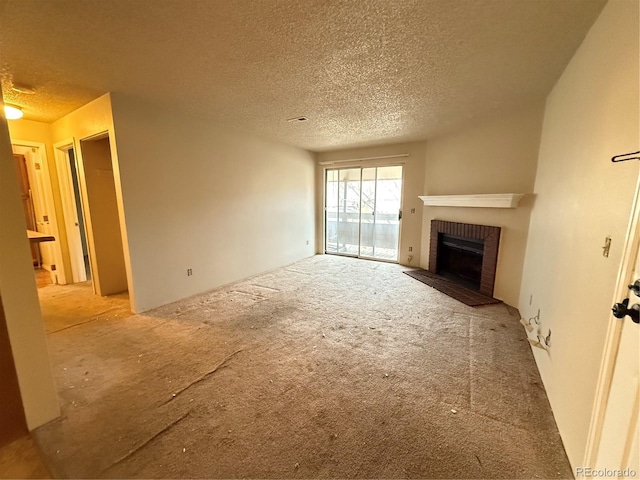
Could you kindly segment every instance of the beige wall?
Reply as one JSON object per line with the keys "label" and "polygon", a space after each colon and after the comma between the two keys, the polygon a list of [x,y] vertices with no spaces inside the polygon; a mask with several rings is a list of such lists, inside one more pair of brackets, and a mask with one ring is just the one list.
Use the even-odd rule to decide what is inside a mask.
{"label": "beige wall", "polygon": [[[177,115],[164,109],[122,98],[118,110],[119,134],[124,137],[122,147],[114,129],[111,94],[107,94],[49,125],[24,121],[18,122],[12,132],[16,138],[46,143],[51,172],[56,173],[53,144],[73,140],[80,169],[86,168],[83,151],[89,143],[80,140],[108,132],[113,159],[114,179],[131,304],[134,311],[143,311],[190,295],[289,263],[314,253],[313,191],[314,185],[313,154],[302,150],[219,129],[200,120]],[[61,237],[64,233],[57,175],[54,187],[56,194]],[[89,231],[89,241],[95,275],[101,278],[95,255],[96,247]],[[135,249],[136,281],[132,279],[129,244]],[[71,271],[68,250],[65,250],[65,267],[70,281]],[[136,232],[135,241],[129,242],[129,226]],[[186,268],[193,268],[194,276],[186,277]],[[126,171],[126,181],[121,179],[121,167]],[[126,153],[124,161],[118,157],[123,149]],[[123,195],[123,181],[129,186]],[[87,212],[89,230],[91,214]]]}
{"label": "beige wall", "polygon": [[76,110],[56,121],[50,125],[52,143],[55,144],[73,138],[77,141],[89,137],[112,130],[113,128],[113,122],[111,106],[111,94],[106,94]]}
{"label": "beige wall", "polygon": [[113,171],[109,138],[101,138],[97,140],[81,141],[84,180],[86,187],[87,202],[85,213],[87,224],[92,232],[92,239],[91,248],[94,252],[95,262],[98,266],[92,277],[95,284],[96,293],[104,296],[122,292],[127,290],[127,282],[126,271]]}
{"label": "beige wall", "polygon": [[[318,208],[316,214],[316,244],[318,253],[324,253],[324,191],[325,169],[330,168],[346,168],[350,166],[375,166],[404,164],[404,179],[402,205],[403,215],[400,234],[400,255],[399,264],[417,266],[420,258],[421,230],[421,208],[422,202],[418,197],[423,192],[425,156],[425,142],[416,142],[412,143],[398,144],[323,152],[316,154],[317,162],[339,162],[334,165],[316,165],[316,200]],[[346,160],[391,156],[409,154],[405,157],[348,162],[342,162]],[[408,259],[409,255],[413,256],[410,263]],[[411,213],[411,208],[415,208],[415,213]],[[409,247],[414,248],[410,254]]]}
{"label": "beige wall", "polygon": [[59,283],[72,282],[71,266],[68,248],[66,231],[64,227],[64,219],[62,203],[59,190],[59,186],[52,141],[50,124],[21,119],[8,122],[11,141],[18,144],[22,141],[44,144],[44,148],[46,155],[47,171],[51,184],[51,193],[53,202],[55,218],[55,225],[52,232],[56,239],[57,245],[50,249],[58,256],[57,263],[57,277]]}
{"label": "beige wall", "polygon": [[[253,275],[291,263],[314,253],[314,168],[313,155],[301,149],[223,130],[205,121],[178,113],[160,106],[141,103],[131,97],[112,96],[119,162],[133,276],[133,287],[136,293],[134,310],[140,312]],[[193,270],[193,276],[186,276],[189,268]]]}
{"label": "beige wall", "polygon": [[[63,275],[59,277],[60,283],[71,283],[73,280],[68,243],[64,220],[63,206],[60,190],[54,145],[61,142],[72,141],[81,172],[83,167],[82,148],[78,148],[82,139],[106,132],[113,134],[113,123],[111,109],[110,95],[107,94],[86,105],[51,124],[22,120],[9,122],[9,128],[12,141],[25,141],[41,143],[45,144],[48,170],[51,180],[51,185],[56,217],[57,226],[54,235],[60,240],[59,244]],[[100,263],[110,271],[110,264],[102,262],[97,262],[94,253],[95,249],[93,236],[90,230],[90,211],[84,211],[87,217],[88,239],[95,277],[99,280],[99,269]],[[119,181],[115,171],[114,178],[117,192]],[[114,293],[109,288],[106,293]],[[80,184],[84,189],[84,182]]]}
{"label": "beige wall", "polygon": [[[532,213],[519,307],[523,317],[532,317],[540,308],[543,333],[553,331],[550,352],[534,349],[535,356],[569,459],[574,467],[582,464],[597,380],[617,275],[639,168],[638,162],[612,164],[610,159],[614,155],[638,150],[640,126],[638,116],[639,95],[638,2],[612,0],[607,5],[547,99],[535,187],[536,200]],[[607,235],[612,237],[610,257],[602,257],[602,246]]]}
{"label": "beige wall", "polygon": [[[529,193],[533,191],[543,112],[543,105],[536,105],[506,116],[470,126],[457,132],[428,141],[426,147],[426,169],[424,179],[424,195],[440,195],[494,193]],[[420,266],[428,268],[430,228],[432,219],[497,226],[502,227],[494,296],[511,305],[518,304],[530,213],[534,199],[532,195],[527,195],[516,209],[439,207],[422,206],[422,242]]]}
{"label": "beige wall", "polygon": [[[19,196],[18,178],[12,154],[8,129],[4,116],[0,116],[0,226],[0,294],[5,313],[7,330],[12,351],[28,428],[33,429],[51,420],[59,415],[59,408],[49,360],[44,327],[39,305],[28,242],[26,235],[26,225]],[[5,393],[0,388],[0,404]]]}
{"label": "beige wall", "polygon": [[[125,263],[130,301],[132,308],[135,304],[135,290],[131,288],[132,283],[129,256],[126,224],[124,214],[116,137],[114,130],[111,99],[111,94],[106,94],[101,97],[80,108],[51,124],[51,138],[54,145],[63,142],[72,141],[79,169],[79,173],[84,206],[90,204],[87,197],[86,184],[82,180],[84,169],[83,149],[82,140],[107,133],[111,153],[113,176],[119,219],[121,239]],[[92,274],[100,279],[100,267],[105,265],[108,270],[109,265],[99,261],[96,256],[95,240],[93,234],[91,222],[91,212],[85,211],[87,238],[91,262]]]}

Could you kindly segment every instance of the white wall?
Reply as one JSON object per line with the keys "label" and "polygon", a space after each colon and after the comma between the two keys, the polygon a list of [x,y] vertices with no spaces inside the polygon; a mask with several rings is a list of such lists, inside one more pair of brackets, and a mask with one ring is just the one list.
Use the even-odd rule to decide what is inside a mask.
{"label": "white wall", "polygon": [[[124,209],[130,253],[133,288],[135,292],[134,311],[140,312],[253,275],[291,263],[314,253],[314,156],[304,150],[220,129],[206,121],[180,114],[160,106],[141,103],[132,98],[113,94],[112,99]],[[193,276],[186,276],[189,268],[193,270]]]}
{"label": "white wall", "polygon": [[[478,194],[483,193],[529,193],[533,191],[543,114],[543,104],[538,104],[508,115],[474,124],[455,132],[428,141],[426,147],[426,168],[424,180],[424,195]],[[467,208],[423,206],[422,229],[421,267],[428,268],[431,219],[502,227],[495,284],[494,296],[511,305],[518,304],[531,208],[535,200],[532,195],[527,195],[516,209]]]}
{"label": "white wall", "polygon": [[[316,241],[318,253],[324,253],[324,192],[325,172],[326,168],[347,168],[353,165],[367,166],[388,164],[393,165],[404,164],[404,179],[402,205],[403,214],[400,233],[400,255],[399,264],[417,266],[420,258],[421,230],[421,211],[422,201],[417,197],[422,194],[424,178],[425,142],[415,142],[413,143],[395,144],[372,147],[356,148],[317,153],[316,158],[318,162],[340,162],[333,165],[318,165],[316,173],[316,199],[317,205],[316,226],[317,236]],[[390,156],[408,154],[407,157],[392,158],[379,160],[359,161],[344,163],[344,160]],[[408,255],[412,255],[412,262],[408,261]],[[411,208],[415,208],[415,213],[411,213]],[[409,253],[409,247],[414,249]]]}
{"label": "white wall", "polygon": [[[26,225],[19,195],[18,178],[12,154],[8,127],[3,115],[0,116],[0,294],[4,308],[6,322],[28,428],[33,429],[59,416],[59,408],[47,348],[44,325],[40,310],[26,231]],[[2,403],[2,391],[0,387],[0,406]]]}
{"label": "white wall", "polygon": [[[638,150],[640,126],[638,116],[639,96],[638,1],[610,0],[547,99],[535,187],[536,199],[532,212],[520,299],[518,306],[523,316],[532,317],[540,308],[543,333],[552,330],[552,345],[549,353],[534,348],[535,357],[569,458],[574,468],[582,463],[613,294],[639,167],[638,161],[612,165],[610,159],[614,155]],[[606,235],[613,237],[609,258],[603,258],[602,249]]]}

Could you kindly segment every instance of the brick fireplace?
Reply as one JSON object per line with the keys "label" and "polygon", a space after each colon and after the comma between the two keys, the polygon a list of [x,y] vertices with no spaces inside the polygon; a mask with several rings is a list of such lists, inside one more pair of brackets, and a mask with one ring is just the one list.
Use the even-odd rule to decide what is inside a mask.
{"label": "brick fireplace", "polygon": [[441,275],[487,296],[493,296],[501,228],[492,226],[469,224],[432,219],[429,256],[429,271],[435,274]]}

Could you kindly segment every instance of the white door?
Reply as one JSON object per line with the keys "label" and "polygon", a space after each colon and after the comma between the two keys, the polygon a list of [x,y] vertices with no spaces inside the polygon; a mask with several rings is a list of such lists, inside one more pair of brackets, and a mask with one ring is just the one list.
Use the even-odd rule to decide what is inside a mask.
{"label": "white door", "polygon": [[73,145],[72,140],[68,140],[54,146],[56,157],[56,165],[65,220],[65,227],[67,235],[72,271],[72,283],[83,282],[87,280],[87,273],[83,250],[83,246],[81,229],[84,228],[78,213],[78,204],[80,197],[76,192],[74,176],[72,169],[72,164],[75,165],[75,158],[73,155]]}
{"label": "white door", "polygon": [[619,470],[631,469],[638,473],[640,469],[638,461],[639,437],[638,411],[640,407],[640,389],[639,385],[640,365],[640,326],[636,321],[640,319],[640,256],[636,250],[633,272],[629,280],[630,285],[638,281],[638,296],[631,290],[628,298],[616,312],[616,316],[621,316],[629,310],[632,316],[626,315],[618,320],[622,329],[611,382],[611,386],[606,406],[599,448],[595,464],[595,468]]}
{"label": "white door", "polygon": [[627,297],[614,307],[614,318],[611,327],[607,352],[605,359],[598,401],[603,413],[600,430],[598,426],[598,407],[596,407],[595,429],[592,433],[594,445],[592,460],[586,462],[598,470],[613,471],[615,477],[636,477],[640,472],[639,458],[640,446],[640,426],[638,416],[640,405],[640,324],[636,323],[640,320],[640,224],[636,207],[628,248],[621,274],[625,284],[630,286],[626,291]]}

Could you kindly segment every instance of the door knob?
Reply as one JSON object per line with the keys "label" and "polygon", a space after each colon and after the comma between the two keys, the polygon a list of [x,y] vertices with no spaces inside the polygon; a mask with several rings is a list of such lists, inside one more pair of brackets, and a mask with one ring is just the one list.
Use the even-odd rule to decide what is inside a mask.
{"label": "door knob", "polygon": [[640,304],[635,304],[630,308],[628,308],[629,303],[629,299],[627,298],[620,303],[616,303],[612,309],[613,315],[617,318],[622,319],[626,316],[629,316],[634,323],[640,323]]}
{"label": "door knob", "polygon": [[638,279],[632,284],[628,285],[629,290],[633,291],[636,296],[640,297],[640,279]]}

